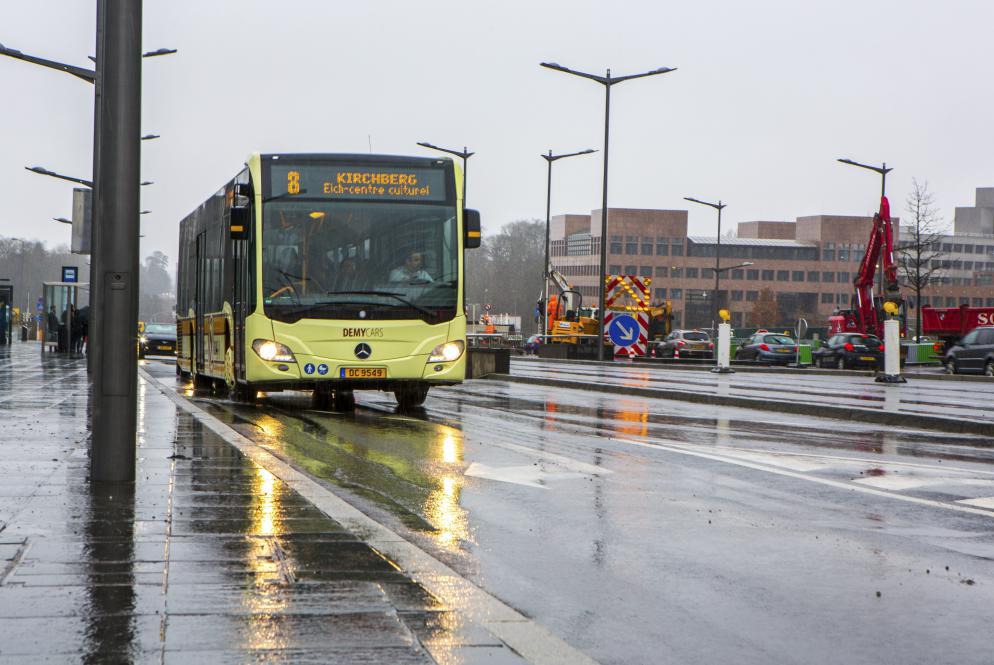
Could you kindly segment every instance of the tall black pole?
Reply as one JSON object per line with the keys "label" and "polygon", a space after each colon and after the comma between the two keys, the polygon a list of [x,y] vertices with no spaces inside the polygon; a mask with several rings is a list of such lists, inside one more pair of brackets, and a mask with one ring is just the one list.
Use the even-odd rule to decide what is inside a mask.
{"label": "tall black pole", "polygon": [[467,206],[467,183],[468,161],[468,152],[466,147],[464,145],[462,158],[463,166],[463,205],[464,210]]}
{"label": "tall black pole", "polygon": [[96,285],[102,305],[103,326],[99,326],[97,344],[101,347],[95,407],[92,417],[90,470],[92,481],[134,481],[137,422],[137,312],[138,304],[140,143],[142,0],[104,0],[104,46],[99,126],[100,198],[94,221],[102,227],[99,233],[102,258]]}
{"label": "tall black pole", "polygon": [[715,264],[715,276],[714,299],[714,304],[712,307],[712,316],[713,314],[712,328],[716,330],[716,324],[721,318],[718,314],[718,310],[720,306],[719,295],[720,259],[721,235],[721,217],[723,205],[719,199],[718,205],[717,238]]}
{"label": "tall black pole", "polygon": [[105,0],[96,0],[96,58],[94,82],[94,110],[92,164],[92,189],[90,201],[91,208],[90,217],[91,227],[90,231],[89,310],[87,329],[87,370],[94,388],[94,392],[100,391],[98,386],[100,359],[100,346],[97,342],[102,321],[100,295],[98,287],[99,277],[102,272],[100,265],[102,254],[99,236],[100,223],[97,216],[100,193],[100,135],[102,86],[101,82],[104,58],[104,20],[106,15]]}
{"label": "tall black pole", "polygon": [[603,181],[599,276],[597,287],[598,291],[599,314],[598,337],[596,343],[598,351],[597,356],[599,361],[604,361],[604,343],[606,307],[606,257],[608,246],[608,179],[609,151],[609,124],[611,77],[610,69],[607,69],[605,87],[605,127],[604,150]]}
{"label": "tall black pole", "polygon": [[543,270],[543,292],[544,296],[543,307],[544,311],[540,311],[541,323],[541,328],[543,336],[542,343],[549,341],[544,336],[548,336],[548,286],[549,274],[551,269],[550,260],[550,235],[551,213],[551,179],[553,156],[551,148],[548,153],[547,164],[548,168],[547,177],[547,208],[545,236],[545,258]]}

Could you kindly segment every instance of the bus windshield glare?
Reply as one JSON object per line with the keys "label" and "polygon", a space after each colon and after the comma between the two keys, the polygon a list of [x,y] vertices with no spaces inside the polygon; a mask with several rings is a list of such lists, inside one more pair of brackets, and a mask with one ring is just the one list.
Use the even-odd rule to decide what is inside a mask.
{"label": "bus windshield glare", "polygon": [[262,241],[262,292],[266,316],[290,322],[302,318],[343,319],[421,319],[434,324],[454,318],[457,309],[458,245],[456,208],[442,204],[281,199],[264,203]]}

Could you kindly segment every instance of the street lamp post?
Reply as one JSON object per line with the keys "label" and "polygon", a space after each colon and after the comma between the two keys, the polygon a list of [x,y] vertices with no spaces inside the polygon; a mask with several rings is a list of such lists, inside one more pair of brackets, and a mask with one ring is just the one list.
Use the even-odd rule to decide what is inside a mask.
{"label": "street lamp post", "polygon": [[604,342],[606,259],[608,244],[608,188],[610,93],[612,86],[628,80],[668,73],[677,69],[664,67],[638,74],[613,77],[609,68],[604,76],[572,70],[556,63],[542,62],[540,66],[595,81],[605,87],[605,96],[604,153],[602,198],[600,252],[600,259],[598,285],[599,323],[598,329],[597,356],[600,361],[604,361]]}
{"label": "street lamp post", "polygon": [[[90,238],[91,253],[90,270],[90,282],[93,286],[102,272],[103,260],[99,238],[101,224],[99,218],[95,213],[99,206],[99,184],[101,180],[99,174],[100,158],[101,81],[104,35],[105,7],[107,0],[96,0],[96,38],[97,56],[89,59],[95,63],[94,70],[58,62],[27,54],[0,44],[0,54],[70,74],[94,85],[93,169],[92,182],[86,185],[93,189],[92,204],[94,215]],[[100,294],[91,288],[90,299],[91,320],[90,331],[91,341],[99,338],[98,332],[103,318],[100,314]],[[97,344],[88,345],[87,360],[87,369],[93,379],[95,388],[100,374],[92,369],[100,364],[99,355],[101,350]],[[143,53],[142,58],[156,57],[176,53],[176,49],[161,48]],[[140,138],[144,140],[158,139],[159,135],[149,134]]]}
{"label": "street lamp post", "polygon": [[98,20],[102,25],[97,61],[101,93],[97,107],[99,144],[95,150],[99,171],[94,216],[102,228],[99,240],[101,260],[97,282],[90,287],[101,295],[103,323],[98,331],[103,367],[95,384],[96,400],[92,418],[90,468],[92,481],[133,481],[135,477],[135,459],[137,416],[137,351],[135,343],[137,320],[139,256],[139,211],[140,153],[142,0],[102,0],[103,7]]}
{"label": "street lamp post", "polygon": [[470,151],[464,146],[462,151],[440,147],[427,142],[418,142],[417,145],[427,148],[440,151],[462,158],[463,172],[462,192],[463,194],[463,209],[467,204],[466,192],[467,178],[468,158],[476,154]]}
{"label": "street lamp post", "polygon": [[720,259],[721,235],[721,220],[722,210],[728,205],[719,200],[717,203],[708,202],[691,197],[684,197],[685,200],[708,206],[717,210],[717,240],[714,272],[715,276],[714,301],[711,308],[712,317],[712,328],[716,327],[714,323],[720,319],[718,315],[719,299]]}
{"label": "street lamp post", "polygon": [[550,251],[551,196],[551,178],[553,161],[565,158],[593,153],[597,150],[587,149],[582,151],[564,154],[553,155],[551,148],[547,154],[540,155],[547,161],[548,170],[547,183],[547,208],[545,238],[545,256],[543,280],[544,304],[546,311],[540,313],[542,323],[543,343],[549,333],[547,312],[549,295],[548,290],[548,283],[551,270]]}
{"label": "street lamp post", "polygon": [[[869,170],[878,173],[881,177],[881,198],[886,197],[886,176],[894,168],[887,168],[885,161],[880,167],[876,166],[857,162],[853,160],[844,158],[839,158],[838,162]],[[882,298],[883,292],[883,272],[878,270],[878,289]]]}

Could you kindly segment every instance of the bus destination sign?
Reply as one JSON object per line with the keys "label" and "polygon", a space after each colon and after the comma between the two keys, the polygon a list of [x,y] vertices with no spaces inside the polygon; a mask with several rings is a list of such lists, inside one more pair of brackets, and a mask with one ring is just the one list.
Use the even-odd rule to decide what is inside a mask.
{"label": "bus destination sign", "polygon": [[404,201],[446,201],[444,170],[438,169],[410,168],[406,167],[299,164],[276,164],[271,166],[271,196],[340,199],[352,199]]}

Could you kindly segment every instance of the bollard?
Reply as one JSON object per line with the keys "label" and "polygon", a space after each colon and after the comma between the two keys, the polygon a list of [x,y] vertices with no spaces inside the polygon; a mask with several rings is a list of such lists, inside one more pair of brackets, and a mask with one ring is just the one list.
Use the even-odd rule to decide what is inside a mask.
{"label": "bollard", "polygon": [[731,324],[727,323],[722,323],[718,325],[718,338],[715,350],[717,361],[717,366],[710,371],[715,373],[735,373],[730,367]]}
{"label": "bollard", "polygon": [[884,322],[884,343],[885,347],[884,360],[884,374],[876,377],[876,382],[893,383],[904,383],[908,381],[900,374],[900,332],[899,321],[895,319],[889,319]]}

